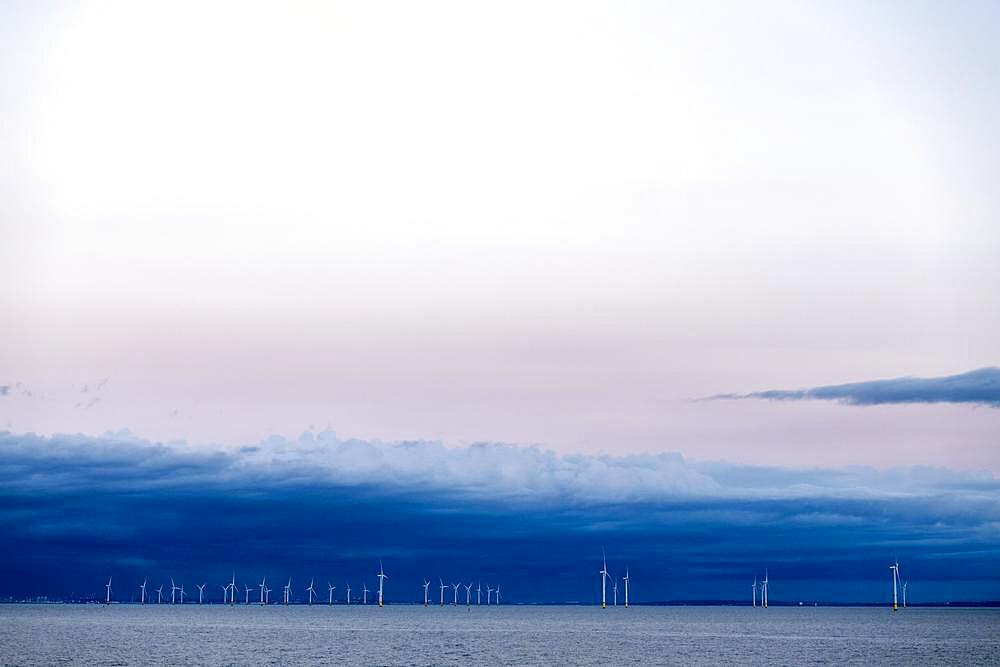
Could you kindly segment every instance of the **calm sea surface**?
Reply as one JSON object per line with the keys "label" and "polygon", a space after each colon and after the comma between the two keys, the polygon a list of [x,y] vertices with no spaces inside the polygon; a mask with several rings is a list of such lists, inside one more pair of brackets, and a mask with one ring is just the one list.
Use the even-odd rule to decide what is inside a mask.
{"label": "calm sea surface", "polygon": [[594,607],[465,607],[371,606],[232,607],[187,605],[182,606],[86,605],[0,605],[0,664],[292,664],[335,663],[384,665],[555,664],[795,664],[862,663],[1000,665],[1000,609],[908,609],[894,614],[883,608],[818,608],[644,607],[601,609]]}

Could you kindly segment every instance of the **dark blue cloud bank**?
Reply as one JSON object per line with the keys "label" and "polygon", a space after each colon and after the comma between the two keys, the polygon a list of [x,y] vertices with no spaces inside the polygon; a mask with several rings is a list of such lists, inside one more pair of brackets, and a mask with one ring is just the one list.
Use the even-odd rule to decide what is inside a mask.
{"label": "dark blue cloud bank", "polygon": [[878,602],[890,596],[887,562],[898,556],[914,601],[1000,599],[1000,483],[992,475],[959,473],[933,468],[796,470],[686,461],[678,455],[612,457],[560,456],[542,449],[489,444],[452,449],[430,442],[388,443],[340,440],[331,431],[290,440],[274,437],[243,449],[197,448],[184,443],[156,444],[124,434],[41,437],[0,432],[0,596],[95,596],[113,573],[117,598],[129,599],[145,576],[156,586],[172,576],[193,592],[195,583],[208,582],[215,596],[234,568],[240,585],[291,578],[299,600],[310,576],[322,584],[371,586],[380,556],[391,576],[386,595],[393,601],[417,601],[423,578],[503,584],[507,601],[594,601],[599,594],[599,553],[606,548],[613,573],[630,568],[636,600],[749,599],[751,580],[769,567],[774,601]]}
{"label": "dark blue cloud bank", "polygon": [[990,367],[951,376],[932,378],[905,377],[792,390],[771,390],[739,394],[720,394],[709,398],[714,399],[827,400],[834,400],[853,405],[870,405],[924,403],[953,403],[976,404],[1000,407],[1000,368]]}

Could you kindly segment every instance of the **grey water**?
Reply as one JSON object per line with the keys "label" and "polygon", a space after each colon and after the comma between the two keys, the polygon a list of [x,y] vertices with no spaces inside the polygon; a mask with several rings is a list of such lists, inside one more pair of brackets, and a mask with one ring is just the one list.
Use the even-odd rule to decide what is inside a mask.
{"label": "grey water", "polygon": [[507,664],[511,665],[728,664],[1000,664],[1000,609],[912,608],[893,613],[884,608],[772,607],[766,610],[736,607],[640,607],[625,608],[509,606],[479,608],[393,605],[278,606],[168,605],[0,605],[0,665],[106,664],[310,664],[433,665]]}

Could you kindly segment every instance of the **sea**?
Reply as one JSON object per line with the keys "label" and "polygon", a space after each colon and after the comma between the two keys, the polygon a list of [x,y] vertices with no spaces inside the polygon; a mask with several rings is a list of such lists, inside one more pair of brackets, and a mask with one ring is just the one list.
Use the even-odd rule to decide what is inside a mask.
{"label": "sea", "polygon": [[0,609],[0,665],[298,665],[321,664],[396,665],[758,665],[853,664],[1000,665],[1000,608],[909,608],[894,613],[886,608],[810,607],[658,607],[494,606],[489,607],[385,605],[315,605],[269,606],[89,604],[1,604]]}

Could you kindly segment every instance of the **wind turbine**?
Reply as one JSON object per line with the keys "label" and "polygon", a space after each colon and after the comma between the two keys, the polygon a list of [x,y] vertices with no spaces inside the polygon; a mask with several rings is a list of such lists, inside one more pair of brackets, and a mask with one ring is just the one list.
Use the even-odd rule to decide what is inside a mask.
{"label": "wind turbine", "polygon": [[481,606],[481,582],[477,584],[477,606]]}
{"label": "wind turbine", "polygon": [[245,605],[249,605],[249,594],[251,590],[251,587],[245,586],[244,585],[245,591]]}
{"label": "wind turbine", "polygon": [[228,595],[229,589],[228,585],[219,585],[220,588],[223,592],[223,604],[226,604],[228,600]]}
{"label": "wind turbine", "polygon": [[266,576],[259,585],[260,589],[260,603],[262,606],[265,605],[265,598]]}
{"label": "wind turbine", "polygon": [[899,565],[897,560],[895,563],[889,565],[889,569],[892,570],[893,596],[893,604],[892,608],[894,612],[898,610],[897,597],[897,585],[899,577]]}
{"label": "wind turbine", "polygon": [[498,584],[496,589],[495,590],[495,602],[498,607],[501,603],[501,589],[500,584]]}
{"label": "wind turbine", "polygon": [[269,595],[271,591],[273,590],[268,587],[264,589],[265,595],[265,605],[269,605]]}
{"label": "wind turbine", "polygon": [[606,608],[606,583],[609,572],[608,574],[606,563],[606,554],[603,558],[603,563],[602,570],[598,572],[602,577],[602,600],[601,605],[602,609]]}
{"label": "wind turbine", "polygon": [[471,583],[465,586],[465,587],[467,591],[466,602],[467,600],[467,607],[471,609],[471,591],[472,585]]}
{"label": "wind turbine", "polygon": [[308,603],[310,606],[313,602],[313,598],[315,593],[314,584],[314,580],[311,579],[310,584],[307,590],[309,594],[309,599]]}
{"label": "wind turbine", "polygon": [[171,603],[172,605],[176,603],[176,591],[180,590],[180,588],[176,586],[174,581],[171,577]]}
{"label": "wind turbine", "polygon": [[231,582],[229,585],[230,591],[230,604],[234,606],[235,604],[235,592],[236,588],[235,581],[235,572],[233,572]]}
{"label": "wind turbine", "polygon": [[627,567],[626,574],[623,579],[624,583],[625,603],[624,605],[626,609],[629,608],[629,572]]}
{"label": "wind turbine", "polygon": [[440,586],[440,606],[444,606],[444,592],[447,586],[443,582],[443,580],[439,578]]}
{"label": "wind turbine", "polygon": [[617,577],[613,577],[613,606],[617,607],[617,598],[618,584]]}
{"label": "wind turbine", "polygon": [[146,605],[146,589],[147,581],[145,578],[144,581],[140,587],[141,593],[141,605]]}
{"label": "wind turbine", "polygon": [[752,605],[755,609],[757,605],[757,580],[755,576],[752,586],[752,594],[753,598]]}
{"label": "wind turbine", "polygon": [[284,587],[284,605],[288,605],[290,600],[291,592],[290,585],[291,587],[291,578],[289,578],[288,583]]}
{"label": "wind turbine", "polygon": [[454,590],[453,605],[457,605],[457,596],[458,590],[461,585],[460,581],[459,583],[453,584],[452,585],[452,586]]}
{"label": "wind turbine", "polygon": [[367,594],[368,590],[366,584],[367,583],[363,583],[363,604],[366,605],[367,603]]}
{"label": "wind turbine", "polygon": [[328,605],[332,605],[333,603],[333,591],[334,591],[336,587],[334,586],[328,581],[328,590],[329,596],[328,601]]}
{"label": "wind turbine", "polygon": [[425,579],[423,584],[424,590],[424,606],[428,608],[428,593],[430,581]]}
{"label": "wind turbine", "polygon": [[906,608],[907,604],[906,601],[906,593],[908,581],[904,581],[902,584],[902,592],[903,604],[903,608]]}
{"label": "wind turbine", "polygon": [[490,606],[491,596],[493,590],[488,584],[487,589],[488,594],[487,599],[487,606]]}
{"label": "wind turbine", "polygon": [[347,584],[346,589],[347,596],[346,599],[347,605],[350,605],[351,599],[351,588],[349,584]]}
{"label": "wind turbine", "polygon": [[388,578],[384,571],[381,559],[380,560],[380,570],[377,576],[379,580],[378,597],[378,606],[381,608],[383,605],[383,593],[384,585],[383,587],[384,580]]}
{"label": "wind turbine", "polygon": [[184,599],[186,595],[186,594],[183,583],[180,588],[180,604],[184,604]]}
{"label": "wind turbine", "polygon": [[161,584],[159,588],[157,590],[157,604],[163,603],[162,602],[162,596],[163,584]]}
{"label": "wind turbine", "polygon": [[106,604],[110,604],[111,587],[112,581],[112,577],[109,577],[109,581],[106,585]]}
{"label": "wind turbine", "polygon": [[762,584],[762,597],[761,599],[763,608],[768,608],[768,586],[769,582],[767,569],[765,569],[765,575]]}
{"label": "wind turbine", "polygon": [[203,583],[204,584],[198,585],[196,584],[197,589],[198,587],[199,593],[199,604],[203,604],[203,595],[204,587],[207,585]]}

